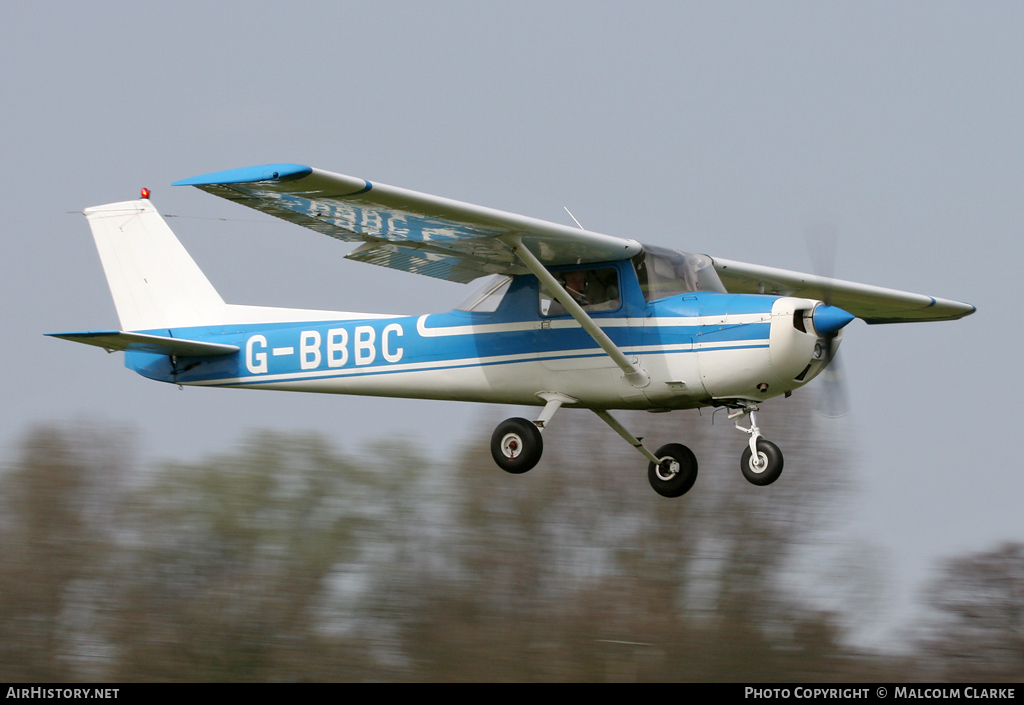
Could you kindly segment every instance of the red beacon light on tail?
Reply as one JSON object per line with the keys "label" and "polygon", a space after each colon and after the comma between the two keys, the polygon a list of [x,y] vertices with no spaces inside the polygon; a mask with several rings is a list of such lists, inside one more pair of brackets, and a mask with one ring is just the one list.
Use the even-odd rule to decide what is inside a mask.
{"label": "red beacon light on tail", "polygon": [[141,190],[141,198],[143,199],[147,199],[147,201],[150,197],[150,190],[147,188],[143,187]]}

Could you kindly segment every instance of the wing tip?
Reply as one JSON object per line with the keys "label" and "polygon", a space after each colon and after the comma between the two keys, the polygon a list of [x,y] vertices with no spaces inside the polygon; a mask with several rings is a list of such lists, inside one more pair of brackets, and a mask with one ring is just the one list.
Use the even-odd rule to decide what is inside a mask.
{"label": "wing tip", "polygon": [[264,181],[288,181],[302,178],[312,173],[313,169],[308,166],[289,163],[279,163],[245,167],[209,173],[172,182],[172,186],[190,185],[195,186],[243,183],[252,183]]}
{"label": "wing tip", "polygon": [[930,306],[937,306],[952,311],[956,319],[962,318],[973,314],[977,311],[977,307],[969,303],[958,301],[942,299],[938,299],[931,296],[933,302]]}
{"label": "wing tip", "polygon": [[940,305],[944,310],[937,315],[921,316],[914,316],[912,311],[904,315],[892,317],[874,316],[869,315],[859,317],[870,325],[902,323],[950,321],[962,319],[977,312],[977,307],[968,303],[928,297],[934,300],[921,311],[926,311]]}

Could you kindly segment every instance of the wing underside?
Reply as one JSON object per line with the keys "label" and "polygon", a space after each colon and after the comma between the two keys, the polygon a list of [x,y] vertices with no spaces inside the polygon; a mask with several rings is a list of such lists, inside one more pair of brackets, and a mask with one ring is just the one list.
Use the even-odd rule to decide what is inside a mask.
{"label": "wing underside", "polygon": [[521,235],[524,243],[546,265],[611,261],[634,256],[642,248],[637,242],[479,206],[293,164],[276,164],[214,173],[179,181],[174,185],[192,185],[210,193],[344,241],[364,243],[346,256],[350,259],[463,283],[493,273],[522,273],[526,271],[502,238]]}

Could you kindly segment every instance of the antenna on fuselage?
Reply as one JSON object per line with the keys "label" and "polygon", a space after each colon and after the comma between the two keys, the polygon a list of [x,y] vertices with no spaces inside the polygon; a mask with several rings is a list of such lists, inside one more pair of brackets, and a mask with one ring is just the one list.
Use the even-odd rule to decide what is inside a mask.
{"label": "antenna on fuselage", "polygon": [[585,230],[585,229],[579,222],[567,207],[563,206],[563,207],[570,216],[581,230]]}

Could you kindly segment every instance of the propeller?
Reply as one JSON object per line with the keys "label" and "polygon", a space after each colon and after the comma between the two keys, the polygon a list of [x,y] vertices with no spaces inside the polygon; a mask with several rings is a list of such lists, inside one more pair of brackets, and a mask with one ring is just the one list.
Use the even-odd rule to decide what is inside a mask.
{"label": "propeller", "polygon": [[850,410],[849,397],[846,390],[845,377],[838,353],[838,332],[854,318],[850,313],[832,306],[833,278],[839,229],[831,223],[819,221],[809,224],[804,231],[804,237],[815,273],[827,281],[822,290],[823,305],[816,308],[813,315],[815,329],[826,342],[826,348],[823,355],[826,365],[820,376],[819,394],[815,411],[828,418],[837,418],[847,415]]}

